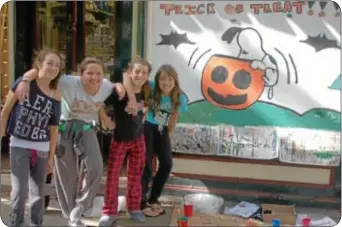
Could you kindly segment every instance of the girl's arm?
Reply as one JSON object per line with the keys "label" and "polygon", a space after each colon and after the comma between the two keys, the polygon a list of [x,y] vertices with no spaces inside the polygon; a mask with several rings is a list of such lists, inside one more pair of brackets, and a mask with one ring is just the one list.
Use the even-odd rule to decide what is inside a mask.
{"label": "girl's arm", "polygon": [[23,81],[27,81],[30,82],[34,80],[38,77],[38,70],[35,68],[32,69],[24,73],[23,77]]}
{"label": "girl's arm", "polygon": [[143,117],[142,122],[144,123],[145,122],[149,111],[149,107],[145,107],[143,110]]}
{"label": "girl's arm", "polygon": [[26,72],[25,73],[22,80],[21,81],[18,85],[15,91],[15,94],[20,101],[24,100],[28,95],[29,94],[29,90],[30,82],[36,79],[38,75],[38,70],[34,68]]}
{"label": "girl's arm", "polygon": [[60,126],[51,126],[49,127],[50,139],[50,147],[49,156],[49,160],[52,159],[53,159],[56,149],[58,139],[59,127]]}
{"label": "girl's arm", "polygon": [[98,110],[100,120],[103,128],[109,130],[111,130],[115,128],[115,123],[109,118],[111,117],[108,117],[105,110],[103,106],[99,109],[99,112]]}
{"label": "girl's arm", "polygon": [[129,76],[129,72],[125,72],[124,74],[123,72],[123,84],[125,88],[127,91],[127,95],[129,100],[126,108],[127,112],[133,115],[137,115],[137,103],[135,95],[135,93],[131,79]]}
{"label": "girl's arm", "polygon": [[47,172],[47,174],[53,173],[51,172],[53,171],[54,157],[57,145],[59,129],[58,126],[51,126],[49,127],[50,141],[50,145],[48,161]]}
{"label": "girl's arm", "polygon": [[1,139],[4,135],[5,136],[8,119],[11,112],[17,100],[17,98],[14,93],[10,90],[7,95],[7,97],[4,105],[1,112]]}
{"label": "girl's arm", "polygon": [[187,111],[188,100],[186,96],[183,94],[181,94],[180,99],[180,106],[178,110],[179,111],[174,111],[171,115],[170,120],[168,126],[168,131],[171,132],[175,129],[177,122],[179,118],[180,112],[184,112]]}
{"label": "girl's arm", "polygon": [[59,103],[53,107],[54,109],[52,117],[50,120],[49,132],[50,136],[48,164],[47,174],[52,173],[54,160],[54,157],[57,145],[59,134],[59,122],[61,114],[61,105],[60,107],[61,95],[59,89],[56,89],[54,93],[54,97]]}
{"label": "girl's arm", "polygon": [[169,133],[173,132],[174,128],[175,129],[179,116],[179,112],[178,111],[173,113],[172,112],[168,126],[168,131]]}
{"label": "girl's arm", "polygon": [[133,86],[132,81],[131,83],[131,78],[129,76],[128,72],[124,72],[126,73],[123,73],[123,84],[126,90],[127,90],[127,94],[129,101],[136,102],[135,92]]}

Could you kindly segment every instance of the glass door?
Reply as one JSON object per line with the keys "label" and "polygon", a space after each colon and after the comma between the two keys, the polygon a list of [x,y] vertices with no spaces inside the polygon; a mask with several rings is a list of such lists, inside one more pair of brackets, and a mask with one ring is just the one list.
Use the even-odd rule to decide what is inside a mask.
{"label": "glass door", "polygon": [[37,49],[46,48],[57,50],[61,55],[64,61],[65,65],[65,70],[70,73],[73,69],[73,64],[75,60],[73,57],[75,50],[76,52],[75,46],[73,41],[73,37],[75,32],[75,13],[76,7],[74,2],[58,1],[44,1],[40,2],[37,2]]}
{"label": "glass door", "polygon": [[113,74],[114,68],[115,39],[116,37],[116,1],[85,1],[85,16],[84,20],[85,28],[85,56],[98,58],[102,60],[106,68],[106,77],[109,78]]}
{"label": "glass door", "polygon": [[9,69],[8,52],[9,48],[8,43],[9,43],[8,38],[8,8],[9,2],[7,2],[1,7],[0,20],[1,24],[0,35],[1,54],[0,58],[1,60],[0,64],[1,72],[1,84],[0,82],[1,88],[1,107],[4,102],[10,86],[9,83],[10,82],[9,77]]}

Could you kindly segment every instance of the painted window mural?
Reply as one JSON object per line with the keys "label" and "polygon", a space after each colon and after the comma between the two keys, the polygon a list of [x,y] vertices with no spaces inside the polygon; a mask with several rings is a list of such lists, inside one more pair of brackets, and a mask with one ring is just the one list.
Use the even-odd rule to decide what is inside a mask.
{"label": "painted window mural", "polygon": [[229,156],[253,159],[278,159],[283,162],[307,164],[339,166],[340,160],[340,85],[341,63],[340,8],[336,3],[329,1],[221,1],[211,1],[206,3],[202,1],[192,1],[182,2],[165,1],[151,3],[153,8],[152,31],[152,61],[155,69],[168,62],[175,66],[180,76],[181,85],[189,100],[189,111],[181,115],[181,122],[171,137],[175,152]]}

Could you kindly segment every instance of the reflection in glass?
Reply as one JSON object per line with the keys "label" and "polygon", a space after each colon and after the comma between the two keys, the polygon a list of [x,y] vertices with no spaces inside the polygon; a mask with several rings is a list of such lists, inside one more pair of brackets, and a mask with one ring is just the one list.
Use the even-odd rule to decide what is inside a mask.
{"label": "reflection in glass", "polygon": [[67,44],[72,38],[72,33],[70,28],[70,24],[69,17],[67,14],[67,3],[59,1],[46,1],[44,2],[37,2],[38,6],[38,17],[40,36],[40,44],[41,48],[50,48],[59,51],[64,61],[66,60],[67,50]]}
{"label": "reflection in glass", "polygon": [[115,39],[115,17],[114,17],[116,8],[115,5],[115,1],[85,1],[85,15],[86,37],[86,43],[85,56],[91,56],[96,57],[100,59],[104,62],[106,69],[106,75],[108,79],[113,74],[114,68]]}

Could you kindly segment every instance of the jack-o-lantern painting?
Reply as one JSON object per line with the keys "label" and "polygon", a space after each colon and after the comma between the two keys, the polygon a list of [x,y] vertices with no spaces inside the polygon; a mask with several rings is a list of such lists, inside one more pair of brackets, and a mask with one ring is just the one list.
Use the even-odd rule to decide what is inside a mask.
{"label": "jack-o-lantern painting", "polygon": [[263,78],[264,70],[258,69],[254,69],[250,67],[251,61],[249,60],[240,59],[229,56],[217,55],[213,55],[208,61],[203,71],[201,85],[203,95],[206,100],[212,104],[218,107],[235,110],[242,110],[247,108],[254,104],[260,97],[264,90],[265,83]]}

